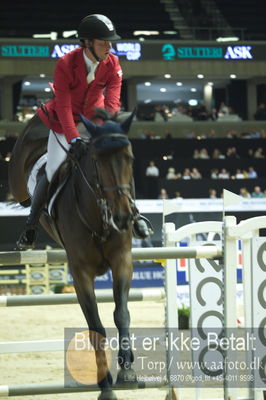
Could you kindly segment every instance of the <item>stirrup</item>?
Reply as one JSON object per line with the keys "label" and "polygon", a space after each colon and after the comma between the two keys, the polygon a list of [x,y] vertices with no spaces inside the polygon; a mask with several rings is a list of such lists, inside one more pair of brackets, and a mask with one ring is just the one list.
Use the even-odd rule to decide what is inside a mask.
{"label": "stirrup", "polygon": [[153,235],[154,233],[154,231],[150,222],[147,218],[141,215],[139,215],[138,219],[135,220],[133,226],[133,236],[139,239],[144,239],[149,237]]}
{"label": "stirrup", "polygon": [[37,238],[37,228],[31,227],[24,230],[24,231],[20,236],[17,242],[16,241],[16,245],[19,250],[23,250],[32,249],[35,247],[35,243]]}

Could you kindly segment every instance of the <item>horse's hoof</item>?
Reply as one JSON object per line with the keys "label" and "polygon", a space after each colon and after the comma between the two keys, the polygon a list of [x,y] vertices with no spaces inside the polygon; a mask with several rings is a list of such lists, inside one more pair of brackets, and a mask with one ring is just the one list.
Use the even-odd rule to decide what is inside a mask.
{"label": "horse's hoof", "polygon": [[117,398],[115,394],[112,390],[108,390],[106,391],[102,391],[100,395],[98,396],[98,400],[117,400]]}
{"label": "horse's hoof", "polygon": [[116,384],[118,385],[128,386],[131,388],[138,387],[137,376],[134,370],[132,369],[127,369],[129,370],[123,369],[121,369],[118,374]]}
{"label": "horse's hoof", "polygon": [[170,400],[168,399],[177,400],[177,397],[175,392],[173,388],[171,388],[169,392],[166,396],[165,400]]}

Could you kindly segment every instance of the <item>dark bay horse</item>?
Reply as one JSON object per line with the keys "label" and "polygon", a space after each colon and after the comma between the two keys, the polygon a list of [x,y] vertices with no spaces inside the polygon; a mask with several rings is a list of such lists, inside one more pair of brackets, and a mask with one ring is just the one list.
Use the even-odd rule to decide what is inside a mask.
{"label": "dark bay horse", "polygon": [[[88,325],[90,338],[95,350],[97,369],[98,382],[101,392],[98,399],[103,400],[115,400],[116,396],[112,390],[112,379],[104,349],[97,347],[96,340],[97,335],[106,338],[106,333],[99,316],[94,290],[94,280],[96,276],[104,274],[110,267],[113,278],[113,292],[115,305],[114,320],[119,336],[118,363],[120,367],[117,378],[117,383],[122,384],[126,383],[133,387],[137,386],[136,374],[131,365],[133,361],[133,355],[130,344],[129,333],[130,317],[127,304],[133,269],[131,252],[132,226],[135,216],[135,207],[130,193],[133,171],[133,154],[127,134],[133,117],[133,113],[127,120],[121,123],[107,121],[101,126],[97,126],[89,120],[82,118],[91,137],[88,143],[87,153],[78,161],[72,158],[70,154],[67,162],[70,170],[68,180],[58,197],[55,206],[54,219],[43,213],[40,220],[43,226],[53,238],[57,239],[53,232],[58,231],[61,242],[65,248],[78,300]],[[12,165],[16,166],[16,161],[13,156]],[[13,171],[10,178],[11,188]]]}

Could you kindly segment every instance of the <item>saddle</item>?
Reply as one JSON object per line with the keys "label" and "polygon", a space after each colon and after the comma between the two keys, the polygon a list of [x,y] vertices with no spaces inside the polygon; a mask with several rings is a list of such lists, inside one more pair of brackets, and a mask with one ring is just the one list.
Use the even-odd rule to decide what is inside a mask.
{"label": "saddle", "polygon": [[56,201],[59,195],[67,183],[71,175],[71,163],[68,158],[61,164],[61,165],[55,173],[49,186],[47,196],[47,210],[49,215],[53,218],[55,218],[55,212],[54,207],[56,203]]}
{"label": "saddle", "polygon": [[[53,218],[55,217],[54,208],[55,203],[58,196],[66,184],[69,178],[70,174],[70,163],[68,159],[66,159],[54,174],[52,180],[49,185],[47,193],[46,205],[45,209],[46,213]],[[47,154],[46,153],[37,160],[29,174],[28,182],[27,183],[28,193],[32,196],[34,192],[39,177],[45,173],[46,162],[47,158]]]}
{"label": "saddle", "polygon": [[[27,124],[25,128],[19,136],[13,149],[9,166],[9,187],[16,201],[17,201],[23,206],[28,207],[31,201],[30,198],[34,190],[38,176],[44,172],[46,161],[46,156],[49,133],[49,128],[44,125],[37,113]],[[59,169],[55,174],[49,186],[47,198],[47,210],[49,207],[49,214],[52,215],[52,209],[55,203],[55,200],[68,180],[69,170],[68,163],[67,161],[61,165]]]}
{"label": "saddle", "polygon": [[[49,231],[55,241],[62,247],[64,247],[63,241],[59,230],[57,225],[56,218],[56,211],[55,205],[59,195],[66,184],[70,175],[69,169],[71,164],[68,159],[59,167],[59,169],[55,173],[52,180],[49,185],[47,190],[46,199],[43,206],[42,214],[40,218],[43,227]],[[31,182],[31,187],[29,191],[32,195],[35,189],[35,187],[39,179],[45,174],[46,160],[46,153],[36,162],[29,176],[29,182]]]}

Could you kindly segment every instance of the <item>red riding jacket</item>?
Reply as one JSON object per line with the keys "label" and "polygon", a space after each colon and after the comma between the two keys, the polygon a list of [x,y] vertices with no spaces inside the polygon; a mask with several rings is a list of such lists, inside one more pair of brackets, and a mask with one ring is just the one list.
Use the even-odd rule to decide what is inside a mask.
{"label": "red riding jacket", "polygon": [[107,60],[103,60],[99,64],[95,74],[95,79],[89,85],[87,82],[87,74],[88,74],[83,56],[83,48],[77,48],[59,59],[56,66],[54,74],[54,91],[55,97],[37,110],[40,117],[45,124],[56,132],[65,134],[68,142],[74,138],[80,136],[76,126],[80,119],[79,113],[83,113],[89,119],[93,114],[95,107],[104,108],[111,113],[119,112],[120,108],[120,96],[122,80],[122,71],[117,57],[112,54],[109,55]]}

